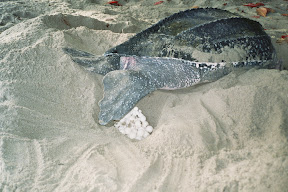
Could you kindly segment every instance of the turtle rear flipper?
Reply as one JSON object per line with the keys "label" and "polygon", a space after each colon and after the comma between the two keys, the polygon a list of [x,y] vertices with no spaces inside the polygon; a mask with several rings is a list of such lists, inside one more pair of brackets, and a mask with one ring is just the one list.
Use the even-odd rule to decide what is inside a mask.
{"label": "turtle rear flipper", "polygon": [[99,123],[102,125],[106,125],[109,121],[114,120],[119,120],[133,108],[139,100],[156,89],[156,87],[151,83],[150,79],[143,74],[142,71],[124,70],[117,70],[111,72],[104,76],[103,80],[104,90],[104,95],[103,99],[99,103],[100,110],[99,117]]}
{"label": "turtle rear flipper", "polygon": [[178,89],[188,87],[203,81],[215,80],[227,74],[224,68],[220,69],[221,67],[214,63],[216,69],[209,67],[205,64],[173,58],[147,57],[128,56],[126,57],[121,57],[120,62],[120,70],[113,71],[104,76],[103,82],[104,88],[104,97],[99,103],[100,108],[99,121],[100,124],[105,125],[112,120],[119,120],[125,116],[137,103],[137,102],[148,94],[158,89]]}
{"label": "turtle rear flipper", "polygon": [[115,54],[110,56],[96,56],[92,54],[82,51],[70,48],[63,48],[63,51],[70,56],[73,61],[78,64],[84,67],[86,69],[85,70],[99,74],[105,75],[111,71],[120,69],[119,68],[119,56]]}

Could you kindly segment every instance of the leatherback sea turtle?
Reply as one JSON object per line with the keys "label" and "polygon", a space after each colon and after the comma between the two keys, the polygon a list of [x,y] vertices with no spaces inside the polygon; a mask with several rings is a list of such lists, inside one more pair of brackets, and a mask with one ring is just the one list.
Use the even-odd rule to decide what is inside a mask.
{"label": "leatherback sea turtle", "polygon": [[73,61],[81,65],[86,69],[93,72],[105,75],[103,79],[104,91],[104,97],[99,103],[100,108],[99,123],[103,125],[107,124],[110,120],[119,120],[134,107],[139,100],[156,89],[177,89],[191,86],[201,82],[214,81],[222,77],[237,68],[242,67],[251,67],[272,68],[275,53],[270,38],[265,32],[261,25],[257,22],[227,11],[213,8],[206,8],[202,9],[193,9],[180,12],[172,15],[162,20],[136,35],[125,42],[109,50],[102,56],[95,56],[89,53],[69,48],[62,49],[70,55]]}

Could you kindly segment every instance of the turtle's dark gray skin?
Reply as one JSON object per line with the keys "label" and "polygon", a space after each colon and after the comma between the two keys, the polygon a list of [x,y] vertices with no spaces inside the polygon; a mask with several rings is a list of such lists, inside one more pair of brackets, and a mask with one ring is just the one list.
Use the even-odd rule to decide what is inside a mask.
{"label": "turtle's dark gray skin", "polygon": [[270,38],[258,22],[245,18],[233,13],[223,10],[211,8],[197,9],[188,10],[174,14],[160,21],[156,24],[145,30],[137,34],[127,41],[109,50],[102,56],[95,56],[89,53],[69,48],[62,49],[70,55],[73,61],[81,65],[87,70],[104,75],[103,81],[104,89],[104,97],[99,103],[100,108],[99,123],[105,125],[112,120],[119,120],[134,107],[139,100],[156,89],[176,89],[188,87],[203,82],[215,81],[220,78],[239,67],[250,67],[274,68],[275,52]]}

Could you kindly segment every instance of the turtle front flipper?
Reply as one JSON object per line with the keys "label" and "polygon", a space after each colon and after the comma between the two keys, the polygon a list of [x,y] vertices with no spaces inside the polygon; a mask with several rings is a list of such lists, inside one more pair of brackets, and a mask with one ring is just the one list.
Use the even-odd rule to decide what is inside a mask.
{"label": "turtle front flipper", "polygon": [[118,70],[119,68],[119,59],[120,57],[116,54],[108,56],[96,56],[92,54],[82,51],[70,48],[63,48],[63,51],[70,56],[73,61],[78,64],[84,67],[86,69],[85,70],[99,74],[105,75],[111,71]]}
{"label": "turtle front flipper", "polygon": [[100,125],[106,125],[109,121],[114,120],[119,120],[133,108],[139,100],[156,89],[155,85],[151,84],[151,82],[148,77],[147,77],[140,72],[135,71],[131,70],[116,70],[118,71],[113,71],[109,73],[105,76],[103,80],[104,90],[104,95],[103,99],[99,103],[100,108],[99,121]]}

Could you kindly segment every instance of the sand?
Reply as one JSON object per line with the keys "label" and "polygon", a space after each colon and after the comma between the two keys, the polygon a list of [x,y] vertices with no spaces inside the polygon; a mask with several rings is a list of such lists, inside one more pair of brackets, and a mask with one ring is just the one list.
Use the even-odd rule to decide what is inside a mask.
{"label": "sand", "polygon": [[256,69],[234,72],[214,82],[179,90],[169,91],[156,91],[142,99],[137,105],[143,112],[154,129],[153,134],[141,141],[131,140],[120,133],[112,124],[101,126],[97,123],[99,108],[97,104],[103,95],[102,76],[88,72],[76,64],[62,51],[61,47],[71,47],[99,55],[163,18],[181,10],[185,10],[195,5],[202,7],[216,7],[236,12],[261,23],[271,37],[279,58],[287,70],[288,66],[288,43],[276,41],[283,35],[287,34],[288,19],[280,14],[287,13],[288,2],[282,0],[264,1],[266,6],[276,10],[265,17],[255,18],[256,10],[242,5],[251,1],[226,0],[220,1],[198,0],[194,1],[178,0],[165,1],[159,5],[153,5],[157,1],[145,0],[119,1],[124,6],[113,6],[105,4],[105,0],[94,1],[90,0],[26,1],[0,1],[0,158],[0,191],[6,192],[15,191],[70,191],[84,192],[93,191],[128,191],[133,192],[174,191],[268,191],[279,192],[288,190],[288,71]]}

